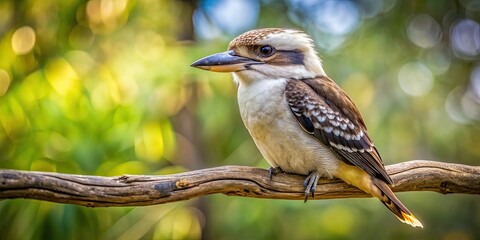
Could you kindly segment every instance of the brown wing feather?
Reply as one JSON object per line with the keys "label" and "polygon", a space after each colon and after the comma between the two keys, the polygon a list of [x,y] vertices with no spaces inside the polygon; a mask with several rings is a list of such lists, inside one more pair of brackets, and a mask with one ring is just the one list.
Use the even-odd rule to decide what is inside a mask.
{"label": "brown wing feather", "polygon": [[373,143],[368,135],[365,124],[360,113],[352,101],[340,87],[327,77],[320,77],[312,79],[291,80],[287,83],[286,90],[286,97],[290,108],[304,130],[315,137],[321,142],[332,149],[342,160],[348,164],[355,165],[366,171],[369,175],[377,177],[389,184],[393,183],[391,179],[386,172],[381,158]]}

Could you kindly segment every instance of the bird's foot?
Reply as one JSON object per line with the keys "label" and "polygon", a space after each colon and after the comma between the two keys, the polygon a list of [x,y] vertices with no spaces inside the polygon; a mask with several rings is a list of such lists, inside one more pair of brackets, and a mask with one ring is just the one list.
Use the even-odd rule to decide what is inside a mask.
{"label": "bird's foot", "polygon": [[279,167],[271,167],[268,169],[269,175],[269,180],[272,180],[273,175],[277,174],[278,173],[283,173],[284,171]]}
{"label": "bird's foot", "polygon": [[308,199],[310,192],[312,196],[313,199],[314,197],[314,196],[316,188],[320,175],[316,172],[314,171],[315,172],[311,172],[308,177],[304,180],[305,196],[304,202],[306,202]]}

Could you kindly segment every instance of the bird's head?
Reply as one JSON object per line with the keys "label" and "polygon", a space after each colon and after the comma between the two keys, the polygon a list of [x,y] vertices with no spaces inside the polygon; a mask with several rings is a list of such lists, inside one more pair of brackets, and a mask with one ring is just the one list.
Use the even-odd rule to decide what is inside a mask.
{"label": "bird's head", "polygon": [[321,62],[314,48],[312,39],[302,31],[296,30],[276,28],[267,28],[248,31],[242,34],[231,41],[226,52],[211,55],[194,62],[191,66],[206,70],[218,72],[231,72],[235,75],[242,81],[249,82],[256,79],[294,78],[312,78],[318,76],[325,75]]}

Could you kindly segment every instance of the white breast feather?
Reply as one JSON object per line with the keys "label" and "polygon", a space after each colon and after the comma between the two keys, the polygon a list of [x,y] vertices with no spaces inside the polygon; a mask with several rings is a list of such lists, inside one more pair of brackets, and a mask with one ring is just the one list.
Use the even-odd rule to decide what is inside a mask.
{"label": "white breast feather", "polygon": [[239,83],[238,94],[238,102],[242,119],[245,125],[261,153],[271,166],[275,167],[279,167],[286,172],[307,175],[312,171],[316,171],[325,176],[331,177],[338,164],[338,160],[335,154],[312,136],[308,134],[301,128],[288,106],[285,98],[284,91],[287,79],[267,79],[246,83],[234,73],[235,81]]}

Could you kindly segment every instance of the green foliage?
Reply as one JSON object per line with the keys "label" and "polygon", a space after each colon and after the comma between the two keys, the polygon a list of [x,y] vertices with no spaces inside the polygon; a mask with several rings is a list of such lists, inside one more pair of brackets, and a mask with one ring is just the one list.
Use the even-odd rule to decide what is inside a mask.
{"label": "green foliage", "polygon": [[[135,1],[121,0],[61,1],[1,0],[0,9],[0,168],[109,176],[128,174],[168,174],[206,167],[233,164],[268,167],[244,129],[236,105],[236,89],[228,74],[217,74],[190,68],[190,63],[201,57],[224,50],[233,36],[222,35],[194,42],[195,35],[191,27],[192,11],[212,2],[152,0]],[[414,159],[427,159],[476,165],[480,156],[480,99],[480,81],[473,78],[480,56],[461,56],[451,43],[451,27],[460,19],[471,19],[478,24],[480,13],[470,1],[442,2],[432,1],[383,1],[385,9],[375,15],[360,18],[355,28],[343,36],[339,47],[328,47],[325,39],[336,39],[308,20],[309,13],[294,7],[294,1],[248,1],[261,6],[256,27],[301,27],[315,36],[326,72],[346,90],[361,110],[374,140],[387,164]],[[409,193],[398,195],[424,224],[425,229],[414,229],[400,223],[376,200],[358,199],[299,202],[210,196],[185,202],[148,207],[96,209],[28,200],[9,200],[0,202],[0,239],[198,239],[202,237],[215,239],[473,239],[480,235],[480,207],[477,196],[442,196],[431,193]],[[425,13],[438,23],[443,33],[435,46],[422,47],[429,35],[415,38],[415,19]],[[423,68],[431,73],[430,81],[418,83],[415,77]],[[351,1],[359,6],[369,1]]]}

